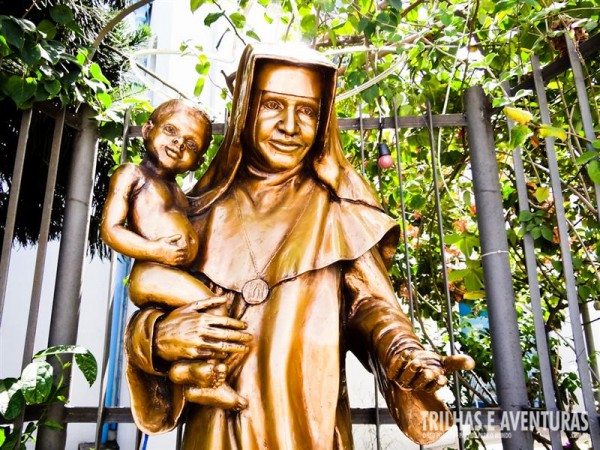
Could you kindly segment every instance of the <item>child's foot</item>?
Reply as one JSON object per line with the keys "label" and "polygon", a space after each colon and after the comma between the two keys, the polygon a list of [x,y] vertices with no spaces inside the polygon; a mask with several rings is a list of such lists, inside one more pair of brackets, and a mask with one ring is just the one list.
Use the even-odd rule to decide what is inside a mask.
{"label": "child's foot", "polygon": [[195,362],[182,362],[174,363],[169,371],[169,377],[172,382],[178,384],[189,384],[203,388],[215,388],[224,383],[226,378],[227,366],[221,363],[215,365],[211,363],[193,361]]}
{"label": "child's foot", "polygon": [[241,396],[227,384],[222,384],[216,388],[206,388],[189,386],[185,388],[184,393],[187,400],[191,402],[223,409],[232,409],[238,411],[244,409],[248,406],[248,402],[245,398]]}

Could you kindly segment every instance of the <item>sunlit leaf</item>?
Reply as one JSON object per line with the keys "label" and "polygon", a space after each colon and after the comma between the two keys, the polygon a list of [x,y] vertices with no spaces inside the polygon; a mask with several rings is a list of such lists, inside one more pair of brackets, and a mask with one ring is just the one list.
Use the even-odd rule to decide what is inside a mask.
{"label": "sunlit leaf", "polygon": [[89,68],[90,75],[96,80],[97,80],[107,85],[110,85],[110,81],[104,76],[100,67],[97,63],[92,63]]}
{"label": "sunlit leaf", "polygon": [[508,118],[519,124],[523,125],[531,121],[533,115],[528,111],[521,109],[508,106],[504,106],[504,111]]}
{"label": "sunlit leaf", "polygon": [[52,389],[53,377],[53,370],[51,365],[44,361],[34,361],[25,367],[21,375],[21,389],[25,400],[27,404],[39,404],[45,401],[48,397]]}
{"label": "sunlit leaf", "polygon": [[567,133],[564,129],[545,124],[542,124],[539,128],[539,132],[540,136],[544,138],[551,137],[556,138],[562,141],[566,141],[567,137]]}
{"label": "sunlit leaf", "polygon": [[236,28],[240,29],[244,27],[246,22],[246,17],[242,14],[237,12],[232,14],[229,17],[232,22]]}
{"label": "sunlit leaf", "polygon": [[534,195],[537,201],[541,203],[545,201],[549,198],[550,194],[550,189],[547,187],[538,187],[534,193]]}
{"label": "sunlit leaf", "polygon": [[208,0],[190,0],[190,8],[192,12],[196,11],[201,6],[205,3],[207,3],[210,1]]}
{"label": "sunlit leaf", "polygon": [[475,300],[480,299],[485,297],[485,291],[481,290],[477,290],[479,291],[468,291],[464,293],[463,298],[467,300]]}
{"label": "sunlit leaf", "polygon": [[194,90],[194,96],[200,96],[203,90],[205,83],[205,78],[203,77],[199,77],[195,85]]}
{"label": "sunlit leaf", "polygon": [[513,147],[518,147],[523,145],[529,136],[533,135],[533,131],[528,127],[524,125],[517,125],[511,129],[510,134],[510,145]]}

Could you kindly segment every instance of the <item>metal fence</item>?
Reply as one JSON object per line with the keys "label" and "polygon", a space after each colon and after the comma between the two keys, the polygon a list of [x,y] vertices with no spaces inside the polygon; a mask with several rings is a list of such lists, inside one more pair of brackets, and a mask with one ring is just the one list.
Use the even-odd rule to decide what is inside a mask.
{"label": "metal fence", "polygon": [[[450,351],[455,352],[455,333],[445,251],[443,213],[440,200],[439,177],[434,129],[466,127],[474,192],[477,209],[479,234],[495,374],[495,391],[498,407],[487,408],[494,413],[530,411],[521,354],[511,268],[491,117],[495,112],[480,87],[474,87],[465,92],[465,114],[433,115],[429,106],[425,116],[339,119],[339,130],[361,132],[383,128],[394,135],[401,216],[399,220],[403,230],[407,229],[399,130],[405,128],[422,128],[428,130],[430,142],[429,164],[432,171],[437,230],[438,234]],[[33,354],[49,233],[53,194],[63,129],[67,123],[78,130],[73,150],[71,176],[66,200],[48,345],[76,344],[83,267],[85,258],[97,144],[97,125],[92,118],[90,110],[84,109],[77,118],[66,117],[64,111],[57,116],[44,200],[23,358],[23,367],[29,362]],[[598,379],[588,360],[594,353],[592,326],[586,306],[580,308],[569,243],[569,231],[563,203],[563,187],[554,149],[554,138],[548,137],[545,142],[551,186],[554,197],[566,295],[583,405],[589,419],[589,434],[593,448],[600,448],[600,431],[592,378]],[[579,57],[594,55],[599,46],[597,36],[576,50],[567,38],[568,55],[542,70],[536,57],[532,57],[533,79],[511,89],[512,94],[523,88],[535,88],[542,123],[550,123],[544,85],[554,77],[568,69],[573,70],[585,135],[590,142],[596,139]],[[96,449],[100,445],[103,423],[132,423],[132,417],[128,408],[118,406],[106,407],[106,373],[109,359],[113,310],[112,276],[107,310],[105,348],[100,372],[101,394],[98,404],[87,407],[54,406],[49,417],[66,424],[84,422],[97,424]],[[528,232],[523,239],[543,394],[543,410],[553,412],[559,411],[552,376],[552,370],[544,322],[533,237]],[[0,321],[3,313],[16,215],[32,111],[28,110],[23,113],[9,198],[0,266]],[[393,422],[385,408],[379,408],[376,399],[374,408],[353,409],[353,423],[358,424],[375,424],[379,449],[379,426]],[[530,211],[526,179],[520,148],[512,154],[520,211]],[[532,432],[517,427],[502,440],[504,449],[533,448]],[[58,450],[64,448],[66,431],[41,429],[36,448]],[[410,315],[414,319],[412,305],[419,300],[413,297],[408,241],[405,233],[402,245],[408,288]],[[473,389],[468,380],[455,378],[456,417],[473,411],[473,406],[461,407],[461,383]],[[547,445],[554,450],[562,449],[560,431],[550,430]],[[131,137],[140,136],[140,128],[125,124],[124,146]],[[19,420],[18,426],[36,414],[31,411]],[[215,135],[223,132],[223,124],[214,124]],[[458,448],[465,448],[464,439],[459,430]],[[595,185],[597,211],[600,187]]]}

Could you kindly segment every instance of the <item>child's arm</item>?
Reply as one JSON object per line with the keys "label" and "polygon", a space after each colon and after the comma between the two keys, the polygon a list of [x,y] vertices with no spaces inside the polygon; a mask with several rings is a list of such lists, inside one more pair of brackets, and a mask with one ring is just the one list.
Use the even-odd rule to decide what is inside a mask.
{"label": "child's arm", "polygon": [[138,167],[132,164],[124,164],[117,169],[111,178],[108,194],[104,207],[101,228],[101,236],[105,243],[118,252],[135,259],[153,261],[174,266],[182,264],[186,257],[186,248],[176,245],[183,236],[177,235],[160,238],[156,240],[149,240],[130,230],[125,225],[130,205],[132,191],[140,187],[145,180]]}

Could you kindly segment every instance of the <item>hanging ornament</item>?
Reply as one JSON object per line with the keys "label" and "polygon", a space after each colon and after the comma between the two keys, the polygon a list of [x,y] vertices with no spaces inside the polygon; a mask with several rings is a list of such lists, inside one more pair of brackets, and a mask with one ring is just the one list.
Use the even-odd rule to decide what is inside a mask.
{"label": "hanging ornament", "polygon": [[380,168],[384,169],[388,169],[392,167],[394,163],[390,150],[385,140],[382,140],[383,132],[383,121],[380,115],[379,124],[379,136],[377,145],[378,157],[378,164]]}
{"label": "hanging ornament", "polygon": [[378,165],[383,169],[388,169],[392,167],[394,163],[391,153],[386,141],[382,141],[377,144],[378,154]]}

